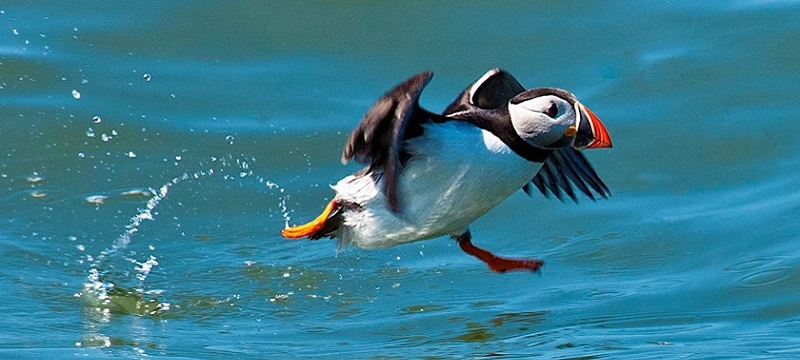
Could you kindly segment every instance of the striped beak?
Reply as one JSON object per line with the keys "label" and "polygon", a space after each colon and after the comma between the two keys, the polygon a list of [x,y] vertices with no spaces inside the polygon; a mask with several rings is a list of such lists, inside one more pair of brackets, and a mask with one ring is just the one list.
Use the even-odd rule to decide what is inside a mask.
{"label": "striped beak", "polygon": [[605,127],[596,115],[585,106],[579,102],[575,102],[575,108],[577,116],[576,122],[577,130],[573,147],[578,150],[598,148],[612,148],[612,143],[610,137]]}

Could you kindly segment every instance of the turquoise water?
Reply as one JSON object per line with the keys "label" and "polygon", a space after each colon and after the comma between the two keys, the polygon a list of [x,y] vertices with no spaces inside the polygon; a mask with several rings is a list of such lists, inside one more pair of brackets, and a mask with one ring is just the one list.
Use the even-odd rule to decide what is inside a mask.
{"label": "turquoise water", "polygon": [[[422,3],[135,2],[42,3],[25,1],[0,3],[0,287],[0,358],[116,358],[247,359],[307,357],[334,358],[795,358],[800,356],[800,149],[794,135],[800,132],[800,3],[792,1],[693,2],[504,2],[500,4]],[[509,69],[525,86],[556,86],[571,90],[603,120],[614,139],[614,149],[586,153],[615,196],[607,200],[574,204],[517,194],[472,225],[475,243],[506,256],[543,258],[543,272],[496,275],[445,238],[380,250],[336,249],[334,241],[286,241],[278,235],[284,225],[314,218],[333,193],[327,186],[358,168],[339,164],[342,143],[372,102],[390,87],[418,71],[431,70],[437,74],[420,100],[427,109],[441,111],[464,87],[492,67]]]}

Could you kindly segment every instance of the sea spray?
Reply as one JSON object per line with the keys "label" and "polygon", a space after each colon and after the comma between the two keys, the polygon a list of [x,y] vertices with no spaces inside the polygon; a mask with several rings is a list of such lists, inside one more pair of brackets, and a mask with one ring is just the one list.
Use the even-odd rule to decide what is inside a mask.
{"label": "sea spray", "polygon": [[[253,172],[250,165],[256,159],[244,160],[229,155],[220,157],[211,157],[211,163],[219,164],[220,168],[216,171],[212,168],[191,173],[187,172],[172,179],[158,188],[137,191],[137,194],[149,197],[144,207],[140,208],[125,227],[124,231],[117,237],[111,245],[95,256],[86,255],[90,266],[83,289],[76,296],[82,298],[95,313],[108,320],[112,313],[132,314],[142,316],[159,316],[170,309],[170,303],[144,298],[148,296],[163,294],[161,291],[145,291],[145,281],[152,271],[160,265],[156,254],[150,254],[142,260],[124,255],[141,227],[146,220],[154,220],[158,214],[157,207],[168,195],[172,187],[180,183],[192,180],[196,181],[204,177],[220,174],[223,180],[236,180],[252,176]],[[291,219],[287,210],[285,189],[273,181],[258,176],[254,178],[277,197],[277,209],[287,227]],[[125,279],[111,278],[117,276],[108,273],[109,269],[114,268],[110,264],[112,260],[120,258],[131,264],[135,272],[135,286],[125,285]],[[225,168],[236,167],[236,175],[225,174]],[[154,247],[150,245],[150,250],[155,251]]]}
{"label": "sea spray", "polygon": [[[117,237],[112,245],[100,252],[98,256],[94,257],[83,290],[78,296],[84,299],[87,303],[96,308],[98,312],[106,316],[110,316],[110,312],[116,308],[125,312],[143,315],[155,315],[169,308],[169,304],[156,302],[154,307],[152,301],[141,301],[140,295],[143,284],[153,267],[158,265],[157,259],[154,255],[150,255],[148,260],[141,262],[131,258],[125,259],[135,265],[136,277],[139,281],[139,286],[135,291],[124,290],[120,288],[113,282],[105,279],[103,269],[106,261],[121,251],[127,249],[134,235],[145,220],[154,220],[154,210],[167,195],[172,186],[191,177],[185,172],[182,176],[174,178],[169,182],[161,186],[158,190],[150,188],[151,196],[144,208],[138,210],[137,214],[132,217],[124,232]],[[123,299],[134,295],[134,307],[126,306],[119,307],[114,305],[126,303],[122,301],[114,301],[113,295],[123,295]]]}

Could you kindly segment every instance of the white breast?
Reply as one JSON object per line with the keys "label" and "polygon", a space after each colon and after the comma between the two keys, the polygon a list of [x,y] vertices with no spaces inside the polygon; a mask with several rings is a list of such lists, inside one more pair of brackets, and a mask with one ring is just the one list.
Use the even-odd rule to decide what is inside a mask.
{"label": "white breast", "polygon": [[401,214],[395,215],[386,209],[383,196],[379,190],[383,184],[374,182],[371,176],[360,177],[348,176],[334,186],[338,197],[362,205],[362,211],[346,212],[341,237],[343,242],[353,243],[362,248],[388,247],[402,243],[465,232],[469,224],[518,190],[532,178],[542,165],[528,161],[518,156],[493,134],[465,123],[452,121],[441,124],[433,124],[425,127],[424,135],[410,140],[405,147],[413,155],[406,164],[400,178]]}

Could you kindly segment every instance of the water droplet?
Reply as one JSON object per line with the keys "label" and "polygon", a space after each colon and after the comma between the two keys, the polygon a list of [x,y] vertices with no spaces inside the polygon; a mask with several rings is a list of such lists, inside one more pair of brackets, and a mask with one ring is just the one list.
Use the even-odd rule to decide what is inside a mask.
{"label": "water droplet", "polygon": [[104,204],[106,200],[109,197],[102,195],[93,195],[85,198],[86,201],[91,204],[99,205]]}
{"label": "water droplet", "polygon": [[121,195],[125,196],[138,197],[143,197],[148,198],[154,195],[155,194],[148,189],[147,190],[143,189],[134,189],[132,190],[126,191],[121,193]]}
{"label": "water droplet", "polygon": [[73,98],[78,99],[82,98],[81,97],[81,95],[79,91],[74,89],[73,88],[72,93]]}
{"label": "water droplet", "polygon": [[67,238],[71,241],[76,241],[77,239],[77,237],[73,235],[72,235]]}
{"label": "water droplet", "polygon": [[176,156],[175,157],[175,161],[181,161],[182,159],[183,158],[179,155],[178,155]]}
{"label": "water droplet", "polygon": [[19,34],[18,30],[16,29],[12,29],[12,32],[13,34],[18,36]]}
{"label": "water droplet", "polygon": [[151,79],[151,77],[149,73],[144,73],[143,75],[143,79],[147,82],[149,82]]}
{"label": "water droplet", "polygon": [[79,152],[78,155],[79,158],[84,158],[85,156],[86,155],[82,152]]}
{"label": "water droplet", "polygon": [[129,151],[129,152],[125,154],[130,158],[136,158],[137,155],[132,151]]}
{"label": "water droplet", "polygon": [[234,138],[235,137],[231,135],[227,135],[225,138],[226,142],[227,142],[231,145],[233,145]]}
{"label": "water droplet", "polygon": [[38,174],[34,174],[34,175],[27,177],[27,182],[32,183],[39,183],[43,181],[43,177],[39,176]]}
{"label": "water droplet", "polygon": [[80,244],[76,246],[77,249],[82,252],[85,251],[85,246],[81,244]]}
{"label": "water droplet", "polygon": [[92,120],[93,120],[94,123],[97,124],[101,123],[102,121],[101,117],[97,115],[95,115]]}
{"label": "water droplet", "polygon": [[104,142],[108,142],[112,137],[106,134],[106,133],[102,133],[104,134],[101,134],[101,140]]}
{"label": "water droplet", "polygon": [[93,129],[91,127],[87,129],[86,134],[87,137],[95,137],[95,133]]}

